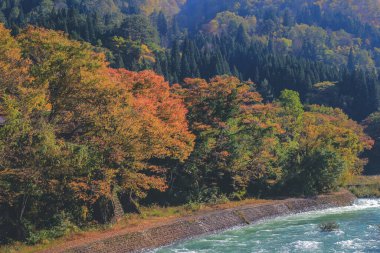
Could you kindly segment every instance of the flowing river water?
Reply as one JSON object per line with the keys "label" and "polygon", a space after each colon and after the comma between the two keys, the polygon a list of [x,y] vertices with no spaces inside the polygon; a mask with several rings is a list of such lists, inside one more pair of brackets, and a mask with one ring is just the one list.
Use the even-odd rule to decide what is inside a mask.
{"label": "flowing river water", "polygon": [[[354,205],[346,207],[326,209],[327,210],[309,212],[285,217],[281,217],[258,223],[249,226],[236,228],[223,232],[198,238],[156,250],[155,253],[169,253],[173,252],[178,253],[192,252],[203,253],[243,253],[248,252],[252,253],[267,252],[357,252],[380,252],[380,200],[374,199],[358,199]],[[340,228],[332,232],[321,232],[320,225],[328,222],[336,222]]]}

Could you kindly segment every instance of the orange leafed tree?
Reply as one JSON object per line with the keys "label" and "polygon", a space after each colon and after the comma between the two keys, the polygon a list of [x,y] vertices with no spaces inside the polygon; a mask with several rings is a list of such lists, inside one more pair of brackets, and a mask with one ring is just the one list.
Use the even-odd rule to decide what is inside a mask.
{"label": "orange leafed tree", "polygon": [[[124,69],[109,69],[109,75],[112,83],[116,84],[118,90],[120,95],[118,99],[117,105],[112,112],[117,123],[115,141],[108,142],[114,144],[111,148],[114,153],[113,157],[118,158],[114,162],[121,161],[120,166],[132,168],[123,172],[123,188],[138,196],[144,196],[145,191],[151,189],[157,189],[162,191],[166,189],[165,178],[161,176],[164,175],[166,170],[163,161],[167,159],[172,159],[180,161],[184,161],[190,154],[193,148],[194,136],[189,130],[186,117],[187,111],[181,98],[171,92],[169,84],[160,76],[151,71],[144,71],[139,73],[128,71]],[[143,174],[144,171],[149,173]]]}
{"label": "orange leafed tree", "polygon": [[[134,201],[145,196],[152,189],[163,191],[167,188],[166,177],[167,164],[171,162],[182,163],[190,154],[193,148],[194,137],[188,129],[186,117],[187,110],[181,98],[171,92],[169,84],[161,77],[150,71],[137,73],[124,70],[110,69],[103,54],[95,52],[90,44],[70,40],[65,34],[40,28],[28,27],[15,38],[4,27],[0,26],[0,111],[6,114],[7,124],[0,128],[0,185],[7,186],[0,190],[0,208],[5,208],[9,216],[8,220],[16,220],[15,224],[25,218],[32,220],[49,218],[31,207],[48,206],[52,212],[48,216],[53,216],[58,212],[68,210],[85,221],[94,214],[96,208],[103,214],[109,213],[106,209],[114,189],[123,190]],[[55,201],[43,202],[47,199]]]}
{"label": "orange leafed tree", "polygon": [[76,145],[84,145],[95,151],[105,164],[99,164],[102,170],[116,169],[123,173],[121,183],[125,189],[133,188],[134,194],[143,196],[146,191],[153,188],[164,190],[166,186],[163,175],[165,170],[152,159],[175,159],[181,161],[185,160],[192,150],[194,136],[189,132],[186,117],[187,111],[182,101],[178,96],[171,93],[169,85],[163,78],[150,71],[137,73],[124,70],[116,70],[108,68],[104,55],[94,52],[89,44],[69,40],[63,33],[51,31],[39,28],[29,27],[18,36],[24,55],[31,59],[32,65],[33,86],[41,90],[45,97],[46,122],[52,125],[57,137]]}
{"label": "orange leafed tree", "polygon": [[262,104],[262,96],[256,92],[252,83],[240,81],[237,77],[223,76],[218,76],[208,81],[201,79],[185,79],[184,85],[174,87],[177,93],[182,95],[189,110],[188,118],[192,129],[197,135],[197,140],[194,152],[186,166],[186,170],[195,189],[199,188],[207,194],[218,194],[222,192],[234,198],[241,198],[246,192],[247,188],[251,181],[264,177],[271,172],[267,165],[271,157],[269,143],[273,133],[281,130],[279,125],[268,115],[275,111],[274,106]]}
{"label": "orange leafed tree", "polygon": [[144,147],[145,153],[157,158],[161,158],[172,157],[182,161],[186,159],[191,153],[194,137],[189,131],[186,116],[187,110],[181,98],[177,95],[171,93],[170,87],[163,77],[158,75],[151,71],[133,72],[123,69],[114,70],[114,68],[109,70],[112,82],[119,84],[119,88],[125,89],[128,93],[132,94],[131,103],[134,115],[141,122],[141,134],[149,138],[149,143]]}

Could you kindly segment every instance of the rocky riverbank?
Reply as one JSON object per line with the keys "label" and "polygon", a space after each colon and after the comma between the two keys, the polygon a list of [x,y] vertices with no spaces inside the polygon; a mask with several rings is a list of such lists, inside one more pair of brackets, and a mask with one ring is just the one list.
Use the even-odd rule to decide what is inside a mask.
{"label": "rocky riverbank", "polygon": [[262,204],[245,205],[235,208],[223,210],[217,210],[188,217],[176,219],[165,224],[135,232],[128,232],[102,238],[92,241],[83,241],[83,243],[75,244],[71,247],[66,247],[59,249],[50,249],[48,252],[87,253],[107,253],[111,252],[115,253],[140,252],[171,244],[176,242],[194,237],[227,229],[238,226],[254,223],[264,219],[269,219],[275,217],[314,210],[350,205],[355,200],[355,196],[345,190],[343,190],[337,193],[310,198],[291,199],[271,201],[270,203]]}

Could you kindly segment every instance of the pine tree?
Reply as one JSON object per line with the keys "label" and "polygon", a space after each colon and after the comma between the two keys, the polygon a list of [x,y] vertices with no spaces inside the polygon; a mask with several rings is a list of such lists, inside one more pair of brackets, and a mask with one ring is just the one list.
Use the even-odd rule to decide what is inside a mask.
{"label": "pine tree", "polygon": [[348,70],[350,71],[354,71],[356,67],[355,60],[355,56],[353,50],[353,48],[351,48],[350,51],[348,58],[347,65]]}
{"label": "pine tree", "polygon": [[290,10],[290,9],[287,8],[284,13],[283,20],[283,25],[288,27],[292,27],[294,24],[294,18]]}
{"label": "pine tree", "polygon": [[241,44],[243,46],[247,46],[249,44],[250,40],[249,36],[244,25],[242,24],[240,24],[240,25],[237,32],[236,38],[236,42]]}
{"label": "pine tree", "polygon": [[181,51],[178,39],[173,42],[173,45],[171,51],[171,71],[173,74],[175,80],[173,81],[178,82],[178,77],[181,76]]}
{"label": "pine tree", "polygon": [[163,12],[161,11],[160,11],[157,17],[157,24],[158,30],[161,36],[166,36],[168,31],[168,25],[167,20]]}
{"label": "pine tree", "polygon": [[262,95],[266,102],[267,101],[272,101],[274,98],[272,91],[272,90],[269,83],[267,79],[264,79],[259,85],[259,91],[261,95]]}
{"label": "pine tree", "polygon": [[192,40],[188,39],[187,38],[184,42],[183,49],[181,64],[181,79],[183,79],[189,77],[199,77],[200,73],[198,66],[199,58],[200,57],[199,52],[195,44]]}

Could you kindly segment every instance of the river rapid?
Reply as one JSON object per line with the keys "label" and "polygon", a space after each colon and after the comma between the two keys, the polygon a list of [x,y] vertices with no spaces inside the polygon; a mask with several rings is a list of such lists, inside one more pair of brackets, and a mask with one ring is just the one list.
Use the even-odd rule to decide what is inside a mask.
{"label": "river rapid", "polygon": [[[198,238],[153,251],[156,253],[188,253],[192,252],[201,253],[235,253],[284,252],[380,252],[380,199],[359,199],[352,206],[328,209],[320,211],[315,211],[284,217],[275,218],[248,226],[235,228],[227,231]],[[332,232],[324,232],[320,229],[320,225],[329,222],[333,222],[339,225],[339,228]]]}

